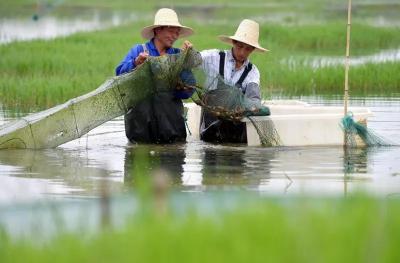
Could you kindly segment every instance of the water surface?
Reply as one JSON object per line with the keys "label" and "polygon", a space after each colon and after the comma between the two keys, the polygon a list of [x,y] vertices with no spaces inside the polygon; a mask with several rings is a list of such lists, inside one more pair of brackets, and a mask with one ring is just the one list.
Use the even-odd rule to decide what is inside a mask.
{"label": "water surface", "polygon": [[[51,199],[66,199],[84,197],[99,197],[101,188],[105,181],[113,193],[123,193],[134,188],[136,175],[132,172],[138,152],[145,151],[148,158],[147,171],[151,174],[157,167],[171,176],[175,190],[184,192],[233,191],[237,190],[254,191],[264,195],[291,195],[302,194],[322,196],[340,196],[351,192],[364,191],[368,193],[385,196],[400,193],[400,147],[388,147],[345,150],[341,147],[250,147],[243,145],[214,145],[195,140],[189,136],[187,144],[165,145],[152,145],[140,146],[129,144],[125,137],[123,118],[119,117],[98,127],[79,139],[65,144],[54,149],[38,150],[0,150],[0,203],[9,203]],[[382,136],[399,144],[400,122],[400,98],[352,99],[351,106],[369,106],[375,115],[369,121],[369,127]],[[312,97],[303,97],[299,99],[318,105],[341,105],[341,100]],[[0,123],[5,122],[4,113]]]}

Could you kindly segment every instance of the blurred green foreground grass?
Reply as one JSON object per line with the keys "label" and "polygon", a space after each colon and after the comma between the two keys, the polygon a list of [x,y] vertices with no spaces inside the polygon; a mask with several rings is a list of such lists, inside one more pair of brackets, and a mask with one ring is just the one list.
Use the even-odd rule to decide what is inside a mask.
{"label": "blurred green foreground grass", "polygon": [[140,212],[123,227],[116,229],[108,228],[89,236],[73,233],[61,234],[47,242],[37,242],[35,237],[19,240],[11,239],[5,234],[0,235],[0,262],[167,262],[400,262],[400,253],[397,248],[400,241],[400,207],[398,198],[379,199],[359,196],[342,199],[323,199],[303,198],[284,200],[257,200],[252,204],[211,215],[202,215],[194,213],[160,216]]}

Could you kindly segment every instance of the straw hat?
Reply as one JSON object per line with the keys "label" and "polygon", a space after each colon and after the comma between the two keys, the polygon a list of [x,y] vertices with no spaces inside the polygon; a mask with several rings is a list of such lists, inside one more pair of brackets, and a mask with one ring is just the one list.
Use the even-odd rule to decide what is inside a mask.
{"label": "straw hat", "polygon": [[185,37],[190,35],[193,34],[193,29],[189,27],[184,26],[179,23],[177,14],[174,10],[167,8],[160,8],[155,15],[154,24],[150,26],[144,27],[141,32],[142,37],[146,39],[150,39],[154,37],[154,29],[158,27],[165,26],[170,26],[177,27],[181,28],[179,37]]}
{"label": "straw hat", "polygon": [[249,45],[255,47],[257,51],[264,52],[269,50],[262,47],[260,45],[258,42],[259,36],[259,24],[256,22],[252,20],[246,19],[244,19],[240,24],[237,29],[234,36],[227,36],[223,35],[219,36],[219,39],[224,42],[232,44],[232,40],[235,40]]}

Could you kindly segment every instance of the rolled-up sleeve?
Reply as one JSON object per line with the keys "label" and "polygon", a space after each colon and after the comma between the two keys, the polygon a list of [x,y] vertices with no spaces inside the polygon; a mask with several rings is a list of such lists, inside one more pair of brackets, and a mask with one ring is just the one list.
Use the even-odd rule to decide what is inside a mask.
{"label": "rolled-up sleeve", "polygon": [[249,73],[247,77],[243,83],[245,96],[255,102],[259,102],[261,101],[260,88],[260,74],[258,68],[254,65],[253,64],[253,68]]}
{"label": "rolled-up sleeve", "polygon": [[252,82],[247,84],[246,89],[245,96],[252,100],[252,101],[256,102],[260,102],[261,100],[260,92],[260,88],[258,84],[254,82]]}
{"label": "rolled-up sleeve", "polygon": [[118,66],[116,68],[115,72],[117,76],[131,71],[136,67],[134,63],[134,61],[141,51],[142,53],[143,51],[143,47],[140,45],[135,45],[128,53]]}

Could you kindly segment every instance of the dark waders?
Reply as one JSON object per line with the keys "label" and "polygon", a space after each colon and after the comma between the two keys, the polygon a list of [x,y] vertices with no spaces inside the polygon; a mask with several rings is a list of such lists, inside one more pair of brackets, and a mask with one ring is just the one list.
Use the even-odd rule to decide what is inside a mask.
{"label": "dark waders", "polygon": [[127,138],[132,142],[151,143],[165,143],[184,142],[186,139],[186,131],[183,114],[183,104],[181,99],[175,98],[174,93],[169,91],[164,92],[160,92],[148,99],[140,103],[135,107],[130,109],[125,116],[125,130]]}

